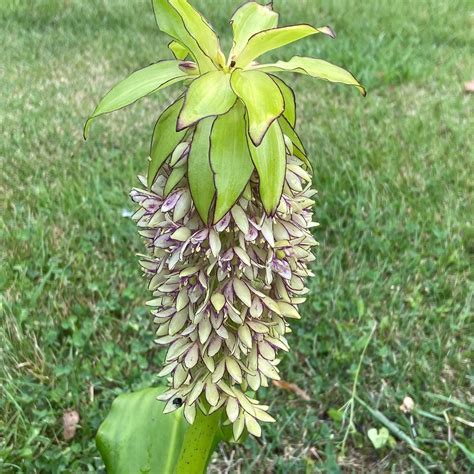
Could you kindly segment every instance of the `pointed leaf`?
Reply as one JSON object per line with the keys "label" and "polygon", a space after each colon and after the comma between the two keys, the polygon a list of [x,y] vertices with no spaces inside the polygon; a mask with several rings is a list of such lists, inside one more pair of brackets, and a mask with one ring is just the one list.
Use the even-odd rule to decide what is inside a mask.
{"label": "pointed leaf", "polygon": [[305,149],[298,135],[291,125],[288,122],[285,117],[281,117],[278,121],[283,132],[290,140],[294,146],[293,151],[294,156],[295,156],[302,160],[311,172],[314,170],[311,163],[307,156]]}
{"label": "pointed leaf", "polygon": [[261,200],[268,215],[272,215],[280,202],[285,179],[286,163],[286,150],[284,138],[279,123],[276,121],[271,125],[260,146],[256,147],[249,140],[249,146],[254,164],[259,176],[259,191]]}
{"label": "pointed leaf", "polygon": [[211,59],[216,65],[223,65],[222,58],[222,54],[220,48],[219,41],[216,34],[206,20],[195,8],[191,6],[187,0],[169,0],[170,5],[176,9],[182,20],[186,29],[196,41],[196,42],[205,55]]}
{"label": "pointed leaf", "polygon": [[169,35],[189,50],[191,54],[198,64],[201,72],[202,73],[215,69],[214,63],[201,49],[195,39],[186,28],[180,15],[176,9],[170,5],[169,0],[152,0],[152,3],[156,22],[160,30]]}
{"label": "pointed leaf", "polygon": [[147,180],[148,187],[151,187],[161,166],[176,147],[183,139],[186,131],[176,132],[176,125],[179,111],[181,108],[184,100],[182,97],[164,111],[157,121],[154,129],[150,153],[150,159]]}
{"label": "pointed leaf", "polygon": [[168,47],[171,51],[177,60],[185,60],[190,54],[189,49],[184,46],[178,42],[177,41],[173,41],[168,44]]}
{"label": "pointed leaf", "polygon": [[298,135],[294,129],[285,117],[280,117],[278,121],[282,130],[285,135],[289,137],[294,146],[302,153],[306,155],[306,151],[303,144],[300,139]]}
{"label": "pointed leaf", "polygon": [[282,94],[279,88],[269,75],[255,71],[249,71],[235,70],[232,75],[231,84],[234,91],[243,102],[247,109],[249,133],[250,137],[256,146],[260,144],[271,123],[283,113],[284,109],[284,102]]}
{"label": "pointed leaf", "polygon": [[243,68],[262,55],[272,50],[276,49],[314,34],[321,33],[334,37],[333,31],[328,27],[315,28],[309,25],[303,24],[299,25],[295,25],[263,31],[255,34],[249,40],[236,61],[236,66]]}
{"label": "pointed leaf", "polygon": [[184,165],[173,169],[170,175],[167,180],[165,187],[164,192],[165,197],[167,197],[170,193],[176,186],[181,180],[184,176],[186,172],[186,168]]}
{"label": "pointed leaf", "polygon": [[209,159],[210,145],[210,137],[211,131],[215,118],[211,117],[202,120],[198,124],[195,131],[188,159],[188,178],[193,201],[200,216],[204,223],[208,223],[209,212],[215,192],[214,178]]}
{"label": "pointed leaf", "polygon": [[184,104],[178,120],[178,130],[182,130],[194,124],[203,118],[216,115],[221,115],[227,113],[235,103],[237,99],[230,85],[230,75],[226,74],[222,71],[212,71],[203,75],[191,83],[186,94]]}
{"label": "pointed leaf", "polygon": [[214,220],[215,224],[227,213],[237,200],[247,184],[254,168],[251,159],[247,141],[246,125],[244,115],[244,106],[238,101],[235,106],[226,114],[219,117],[215,120],[211,135],[210,163],[215,176],[214,178],[217,191],[217,198]]}
{"label": "pointed leaf", "polygon": [[231,21],[233,32],[233,47],[229,56],[233,60],[238,56],[246,45],[249,39],[255,34],[262,31],[277,28],[279,15],[273,11],[271,5],[261,5],[255,1],[250,1],[241,6],[234,14]]}
{"label": "pointed leaf", "polygon": [[338,66],[332,64],[323,60],[306,57],[295,56],[287,62],[283,61],[279,61],[273,64],[267,64],[255,66],[252,69],[268,72],[293,72],[307,75],[326,80],[330,82],[339,83],[354,86],[360,91],[364,97],[366,94],[366,90],[350,72]]}
{"label": "pointed leaf", "polygon": [[84,136],[86,139],[93,119],[101,115],[109,113],[125,107],[154,92],[190,77],[187,73],[180,69],[181,62],[176,60],[164,60],[136,71],[113,87],[101,100],[92,114],[88,119],[84,128]]}
{"label": "pointed leaf", "polygon": [[285,105],[283,115],[293,128],[295,127],[296,123],[296,99],[294,91],[283,81],[279,78],[275,76],[271,76],[272,78],[279,88],[283,96]]}

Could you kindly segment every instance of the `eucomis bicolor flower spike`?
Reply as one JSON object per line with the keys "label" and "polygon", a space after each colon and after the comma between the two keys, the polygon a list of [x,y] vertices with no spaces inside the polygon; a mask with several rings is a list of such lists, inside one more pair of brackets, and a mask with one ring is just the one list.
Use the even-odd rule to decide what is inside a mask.
{"label": "eucomis bicolor flower spike", "polygon": [[224,408],[237,440],[245,429],[257,437],[261,432],[259,422],[274,421],[265,406],[248,393],[279,379],[278,352],[290,350],[286,336],[290,331],[289,320],[300,318],[297,307],[306,300],[305,278],[311,275],[309,265],[314,259],[310,249],[317,243],[311,235],[313,198],[311,166],[296,130],[296,96],[283,78],[290,72],[353,86],[365,96],[365,90],[350,72],[323,60],[299,56],[269,64],[257,62],[266,53],[317,33],[334,38],[333,30],[327,26],[316,28],[306,24],[278,27],[278,15],[270,6],[251,1],[241,6],[232,17],[233,45],[227,58],[222,51],[218,37],[204,17],[186,0],[152,0],[158,27],[171,37],[169,48],[175,58],[161,60],[132,74],[107,93],[88,120],[84,130],[86,137],[93,119],[127,106],[148,95],[174,85],[181,87],[171,104],[159,116],[153,132],[147,178],[141,178],[142,187],[132,190],[131,197],[139,206],[134,218],[145,241],[147,253],[140,260],[154,299],[148,302],[157,324],[156,343],[167,350],[161,375],[168,378],[171,389],[161,397],[166,403],[165,412],[183,408],[185,418],[192,424],[197,408],[206,413]]}

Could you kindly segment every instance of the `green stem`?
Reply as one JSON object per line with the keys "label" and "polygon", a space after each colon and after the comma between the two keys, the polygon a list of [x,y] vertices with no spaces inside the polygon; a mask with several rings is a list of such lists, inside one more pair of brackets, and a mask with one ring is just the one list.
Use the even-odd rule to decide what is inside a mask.
{"label": "green stem", "polygon": [[186,432],[184,439],[183,447],[175,470],[175,474],[205,474],[211,456],[221,439],[220,428],[222,409],[218,410],[211,415],[206,416],[197,408],[196,418],[194,422]]}

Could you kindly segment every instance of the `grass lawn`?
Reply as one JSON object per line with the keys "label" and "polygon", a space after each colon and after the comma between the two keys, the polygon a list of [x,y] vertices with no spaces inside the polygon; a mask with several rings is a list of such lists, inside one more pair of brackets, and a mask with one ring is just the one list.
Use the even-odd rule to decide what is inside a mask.
{"label": "grass lawn", "polygon": [[[369,89],[364,100],[354,90],[301,77],[293,77],[300,104],[298,126],[315,167],[314,183],[320,192],[316,211],[321,227],[315,232],[320,243],[308,300],[290,338],[293,350],[280,365],[283,377],[306,392],[311,401],[276,387],[261,391],[260,398],[269,402],[279,423],[265,427],[262,440],[249,439],[242,447],[224,446],[213,463],[212,472],[285,473],[340,472],[468,472],[474,469],[472,386],[472,258],[474,250],[473,203],[472,97],[463,92],[463,83],[474,78],[474,9],[469,0],[410,1],[406,0],[274,0],[284,23],[308,22],[318,26],[330,23],[339,35],[335,41],[317,36],[287,48],[287,59],[296,53],[319,57],[351,69]],[[148,296],[135,255],[143,249],[133,223],[122,215],[133,208],[127,193],[145,169],[148,143],[156,116],[177,89],[155,95],[122,112],[96,121],[87,144],[81,138],[83,122],[103,93],[131,71],[168,55],[166,38],[157,29],[147,0],[3,0],[0,4],[0,37],[2,42],[0,156],[1,221],[0,422],[0,472],[78,472],[103,470],[93,438],[114,397],[123,392],[155,384],[162,354],[154,347],[151,321],[144,304]],[[234,0],[195,0],[229,44],[227,20],[240,2]],[[63,441],[61,418],[68,408],[80,411],[81,424],[73,441]],[[367,435],[368,429],[388,427],[394,440],[376,451]],[[398,408],[407,394],[417,403],[412,420]],[[350,396],[359,362],[360,368],[355,399]],[[363,355],[375,322],[377,327]],[[353,425],[348,424],[352,406]]]}

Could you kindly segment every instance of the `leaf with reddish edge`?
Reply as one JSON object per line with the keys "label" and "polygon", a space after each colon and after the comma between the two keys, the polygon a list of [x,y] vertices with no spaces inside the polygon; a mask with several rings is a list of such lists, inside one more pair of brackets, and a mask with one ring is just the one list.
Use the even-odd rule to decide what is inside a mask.
{"label": "leaf with reddish edge", "polygon": [[214,178],[209,159],[210,145],[210,135],[215,119],[213,116],[200,121],[197,125],[188,159],[188,177],[192,198],[198,212],[203,222],[207,223],[209,218],[209,213],[215,194]]}
{"label": "leaf with reddish edge", "polygon": [[190,77],[188,73],[180,68],[182,61],[172,60],[163,60],[151,65],[136,71],[126,78],[115,85],[101,100],[87,121],[84,127],[84,137],[86,140],[93,119],[99,116],[110,113],[123,108],[152,93]]}
{"label": "leaf with reddish edge", "polygon": [[245,105],[247,112],[249,135],[256,147],[259,146],[271,124],[284,113],[284,101],[283,96],[279,88],[269,75],[255,71],[249,71],[235,70],[232,75],[231,82],[232,87],[235,93]]}
{"label": "leaf with reddish edge", "polygon": [[211,142],[210,159],[211,167],[214,173],[214,180],[217,193],[217,197],[214,218],[214,223],[218,222],[230,209],[235,203],[243,191],[249,180],[254,167],[251,159],[247,141],[246,125],[244,117],[244,106],[238,101],[235,106],[226,114],[218,117],[215,121],[211,134]]}
{"label": "leaf with reddish edge", "polygon": [[163,112],[157,121],[154,129],[150,153],[150,160],[148,170],[147,181],[148,187],[152,186],[158,172],[165,161],[170,155],[176,147],[183,139],[185,135],[186,131],[176,131],[176,124],[179,112],[185,99],[181,98],[174,103]]}
{"label": "leaf with reddish edge", "polygon": [[194,80],[189,87],[186,93],[184,103],[178,119],[177,130],[182,130],[196,123],[201,119],[212,116],[222,115],[228,112],[235,103],[237,98],[230,85],[230,75],[226,74],[222,71],[211,71]]}
{"label": "leaf with reddish edge", "polygon": [[286,162],[286,150],[284,138],[279,123],[275,120],[268,130],[260,146],[255,147],[251,140],[249,140],[249,146],[253,162],[259,175],[259,191],[265,210],[268,215],[272,215],[275,211],[280,201],[285,180]]}
{"label": "leaf with reddish edge", "polygon": [[285,82],[276,76],[270,75],[279,88],[283,96],[285,105],[283,115],[292,127],[295,128],[296,124],[296,98],[293,89],[288,86]]}
{"label": "leaf with reddish edge", "polygon": [[251,37],[242,51],[236,60],[236,66],[242,68],[246,67],[253,61],[262,55],[268,52],[279,48],[309,36],[320,33],[327,35],[333,38],[335,37],[333,30],[327,26],[316,28],[306,24],[301,24],[272,29],[257,33]]}

